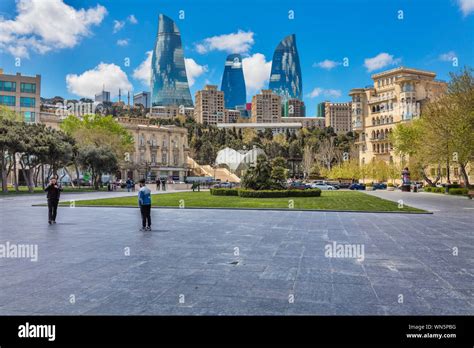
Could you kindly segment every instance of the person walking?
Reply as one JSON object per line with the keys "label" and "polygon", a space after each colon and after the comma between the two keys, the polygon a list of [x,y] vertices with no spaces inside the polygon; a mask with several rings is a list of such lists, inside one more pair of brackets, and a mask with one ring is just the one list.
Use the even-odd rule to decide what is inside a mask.
{"label": "person walking", "polygon": [[57,210],[60,197],[60,192],[62,191],[62,187],[57,183],[57,179],[55,177],[51,178],[49,183],[44,190],[47,194],[48,212],[48,224],[56,223]]}
{"label": "person walking", "polygon": [[166,178],[163,178],[161,182],[162,182],[162,190],[165,191],[166,191]]}
{"label": "person walking", "polygon": [[160,179],[161,178],[157,177],[156,182],[156,190],[159,191],[160,191]]}
{"label": "person walking", "polygon": [[140,189],[138,192],[138,201],[140,209],[142,220],[142,227],[139,231],[151,231],[151,191],[146,185],[145,179],[141,179],[139,183]]}
{"label": "person walking", "polygon": [[127,192],[130,192],[132,187],[132,182],[131,178],[128,178],[126,181]]}

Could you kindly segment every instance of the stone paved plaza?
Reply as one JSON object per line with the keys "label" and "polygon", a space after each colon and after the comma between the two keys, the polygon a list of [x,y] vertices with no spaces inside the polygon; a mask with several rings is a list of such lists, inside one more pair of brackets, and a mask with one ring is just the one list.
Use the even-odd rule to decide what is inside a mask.
{"label": "stone paved plaza", "polygon": [[[423,193],[374,192],[369,193],[393,200],[403,199],[406,204],[434,211],[431,215],[279,211],[152,209],[153,232],[139,232],[139,210],[130,208],[60,208],[57,225],[47,225],[47,208],[30,206],[45,201],[44,195],[0,197],[1,211],[0,243],[38,244],[38,261],[9,258],[0,258],[0,315],[59,314],[224,315],[269,315],[302,314],[328,315],[447,314],[474,314],[474,202],[465,198]],[[360,262],[352,258],[325,258],[325,246],[333,242],[364,245],[365,259]],[[63,199],[82,199],[113,195],[109,193],[89,193],[85,194],[63,194]],[[453,254],[456,247],[459,255]]]}

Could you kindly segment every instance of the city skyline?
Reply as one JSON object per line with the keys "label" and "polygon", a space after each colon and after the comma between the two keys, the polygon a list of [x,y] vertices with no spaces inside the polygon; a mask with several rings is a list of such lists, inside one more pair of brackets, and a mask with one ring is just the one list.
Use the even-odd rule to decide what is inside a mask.
{"label": "city skyline", "polygon": [[[57,0],[40,6],[34,1],[29,5],[17,9],[14,1],[2,1],[0,26],[7,34],[0,39],[1,58],[0,65],[8,73],[20,72],[26,75],[42,74],[42,97],[62,96],[69,99],[92,96],[104,88],[111,91],[112,100],[116,100],[118,89],[136,92],[151,90],[143,81],[149,81],[151,60],[159,12],[165,14],[176,23],[182,34],[185,63],[192,97],[207,84],[220,85],[225,59],[231,53],[241,53],[247,91],[247,102],[263,88],[268,86],[273,51],[282,38],[292,34],[297,35],[303,80],[304,99],[308,116],[316,114],[316,104],[326,100],[341,102],[350,100],[348,94],[351,88],[371,84],[371,74],[399,66],[407,66],[436,72],[439,79],[448,80],[448,73],[474,61],[473,42],[466,34],[473,25],[473,10],[462,1],[429,3],[423,0],[414,4],[404,0],[394,5],[374,3],[368,8],[342,0],[331,3],[302,4],[279,1],[271,9],[266,2],[254,3],[244,1],[229,14],[226,5],[205,1],[198,6],[187,0],[161,6],[149,1],[143,1],[130,11],[118,1],[81,2]],[[67,30],[61,35],[52,35],[54,28],[51,23],[34,23],[22,32],[19,28],[26,25],[25,17],[32,11],[50,11],[64,6],[74,13],[83,13],[83,20],[76,23],[76,29]],[[323,17],[325,12],[338,13],[330,18]],[[200,6],[206,6],[207,12],[198,11]],[[425,11],[433,6],[437,6],[437,11]],[[439,21],[439,13],[443,13],[443,21]],[[14,66],[19,57],[21,66]],[[457,59],[457,66],[453,66],[453,59]],[[366,20],[370,25],[359,25]],[[442,29],[443,35],[434,34]],[[388,20],[394,25],[384,25]]]}

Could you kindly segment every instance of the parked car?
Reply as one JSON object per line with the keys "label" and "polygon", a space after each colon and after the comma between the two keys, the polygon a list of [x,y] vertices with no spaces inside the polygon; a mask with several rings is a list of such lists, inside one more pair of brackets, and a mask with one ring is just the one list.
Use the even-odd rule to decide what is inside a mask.
{"label": "parked car", "polygon": [[314,183],[310,185],[312,189],[313,188],[317,188],[321,190],[336,190],[336,188],[334,186],[326,184],[318,184]]}
{"label": "parked car", "polygon": [[235,184],[230,182],[221,182],[219,183],[218,183],[214,185],[213,184],[213,188],[231,188],[235,187]]}
{"label": "parked car", "polygon": [[353,183],[355,184],[351,184],[349,187],[350,190],[365,190],[366,188],[367,187],[363,184],[357,183]]}
{"label": "parked car", "polygon": [[373,186],[373,190],[382,189],[386,189],[387,187],[388,186],[384,183],[374,183]]}
{"label": "parked car", "polygon": [[302,190],[306,189],[311,188],[311,186],[307,184],[300,182],[292,182],[288,185],[288,189],[295,189]]}
{"label": "parked car", "polygon": [[337,190],[340,189],[340,183],[338,182],[328,182],[330,181],[326,182],[326,184],[335,187],[333,188]]}
{"label": "parked car", "polygon": [[340,183],[339,186],[340,189],[348,189],[351,185],[352,184],[347,182],[345,183]]}

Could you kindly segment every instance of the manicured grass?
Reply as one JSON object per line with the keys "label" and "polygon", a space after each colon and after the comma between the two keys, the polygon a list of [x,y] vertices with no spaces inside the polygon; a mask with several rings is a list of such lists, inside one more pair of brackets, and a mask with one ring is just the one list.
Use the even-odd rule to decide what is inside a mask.
{"label": "manicured grass", "polygon": [[[207,191],[201,192],[184,192],[164,194],[156,194],[152,196],[153,207],[179,207],[181,201],[185,207],[220,208],[265,208],[270,209],[274,208],[283,209],[288,209],[290,200],[294,202],[293,209],[324,210],[342,210],[365,211],[402,212],[425,212],[425,211],[407,206],[399,209],[397,203],[372,196],[363,193],[351,191],[323,191],[321,197],[300,197],[278,198],[244,198],[236,196],[213,196]],[[79,200],[75,202],[75,206],[124,206],[137,207],[137,197],[133,196],[122,197],[90,200]],[[68,205],[68,202],[64,202],[63,205]]]}

